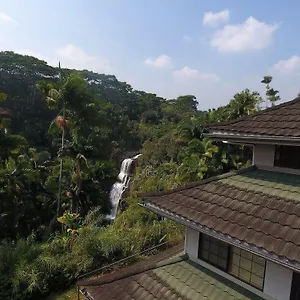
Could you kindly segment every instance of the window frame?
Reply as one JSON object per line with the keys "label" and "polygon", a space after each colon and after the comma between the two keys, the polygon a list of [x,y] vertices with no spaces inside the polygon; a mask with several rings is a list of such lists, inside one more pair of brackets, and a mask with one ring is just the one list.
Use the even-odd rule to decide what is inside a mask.
{"label": "window frame", "polygon": [[[266,259],[263,258],[249,251],[240,248],[229,244],[211,236],[203,233],[199,233],[198,248],[198,259],[199,259],[214,267],[237,279],[260,291],[264,290],[265,279],[266,269]],[[215,264],[209,260],[204,258],[201,254],[203,240],[205,236],[209,237],[209,239],[216,240],[219,244],[219,242],[223,243],[227,245],[227,256],[226,260],[227,260],[226,268],[223,268],[217,264]],[[233,263],[232,261],[233,259],[234,248],[241,250],[239,251],[244,251],[252,255],[251,263],[250,280],[250,281],[245,280],[231,272],[230,268],[232,267]],[[264,267],[263,265],[264,270],[262,279],[263,279],[261,288],[251,282],[251,278],[252,274],[258,277],[261,277],[252,272],[253,264],[253,258],[256,257],[260,258],[264,260]],[[241,268],[247,271],[249,271],[243,268]],[[240,257],[242,257],[241,255],[240,253]]]}

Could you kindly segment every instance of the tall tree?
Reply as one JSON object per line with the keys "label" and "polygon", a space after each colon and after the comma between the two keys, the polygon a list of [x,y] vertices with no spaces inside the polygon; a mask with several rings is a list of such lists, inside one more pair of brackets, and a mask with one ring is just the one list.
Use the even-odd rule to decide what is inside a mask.
{"label": "tall tree", "polygon": [[264,76],[263,80],[260,82],[263,83],[266,85],[266,97],[265,101],[266,105],[266,109],[269,105],[269,103],[270,101],[272,108],[275,104],[275,102],[280,100],[281,99],[279,95],[279,91],[274,89],[270,87],[270,83],[272,82],[273,78],[272,76]]}

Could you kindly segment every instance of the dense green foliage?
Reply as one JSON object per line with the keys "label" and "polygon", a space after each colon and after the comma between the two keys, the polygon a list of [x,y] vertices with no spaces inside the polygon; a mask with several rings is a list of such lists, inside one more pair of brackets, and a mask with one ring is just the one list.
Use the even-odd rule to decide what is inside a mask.
{"label": "dense green foliage", "polygon": [[[235,95],[226,106],[204,112],[198,110],[196,98],[191,94],[167,100],[152,94],[134,90],[129,84],[117,80],[115,76],[94,73],[86,70],[78,71],[50,67],[44,62],[32,57],[19,55],[12,52],[0,52],[0,106],[10,110],[11,118],[0,117],[0,283],[1,299],[38,299],[50,293],[64,288],[75,280],[78,275],[165,241],[176,243],[182,240],[184,228],[170,221],[162,220],[139,206],[138,194],[169,189],[218,174],[246,166],[251,159],[251,149],[214,142],[204,136],[207,123],[232,120],[253,113],[259,109],[262,100],[258,93],[245,90]],[[111,226],[106,224],[102,216],[110,212],[109,191],[116,178],[121,155],[129,151],[142,152],[130,191],[131,197],[123,200],[122,211]]]}

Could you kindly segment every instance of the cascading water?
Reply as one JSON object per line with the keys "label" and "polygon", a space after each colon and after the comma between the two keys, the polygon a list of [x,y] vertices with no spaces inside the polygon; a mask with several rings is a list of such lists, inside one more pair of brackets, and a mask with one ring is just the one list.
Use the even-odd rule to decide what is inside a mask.
{"label": "cascading water", "polygon": [[115,219],[117,212],[118,206],[124,192],[129,186],[130,181],[133,174],[132,169],[132,165],[135,159],[136,159],[142,154],[138,154],[132,158],[128,158],[126,159],[122,162],[120,172],[118,176],[118,182],[115,183],[112,187],[110,194],[110,199],[112,206],[111,214],[106,217],[106,219],[113,220]]}

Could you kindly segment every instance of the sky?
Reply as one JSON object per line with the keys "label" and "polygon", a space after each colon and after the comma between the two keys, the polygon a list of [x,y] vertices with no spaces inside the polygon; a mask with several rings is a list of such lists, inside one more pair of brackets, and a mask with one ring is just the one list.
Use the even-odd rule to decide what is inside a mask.
{"label": "sky", "polygon": [[227,103],[237,93],[248,87],[251,91],[257,91],[264,95],[265,88],[261,81],[264,75],[274,76],[271,86],[278,90],[283,101],[292,100],[300,91],[300,40],[299,36],[300,20],[298,16],[300,1],[294,0],[252,1],[230,0],[98,0],[59,0],[46,1],[28,0],[0,0],[0,51],[12,50],[18,53],[35,56],[46,61],[51,65],[57,66],[59,60],[63,67],[92,70],[96,72],[116,75],[119,80],[128,82],[134,89],[144,90],[166,98],[172,98],[190,93],[196,96],[200,109],[216,108]]}

